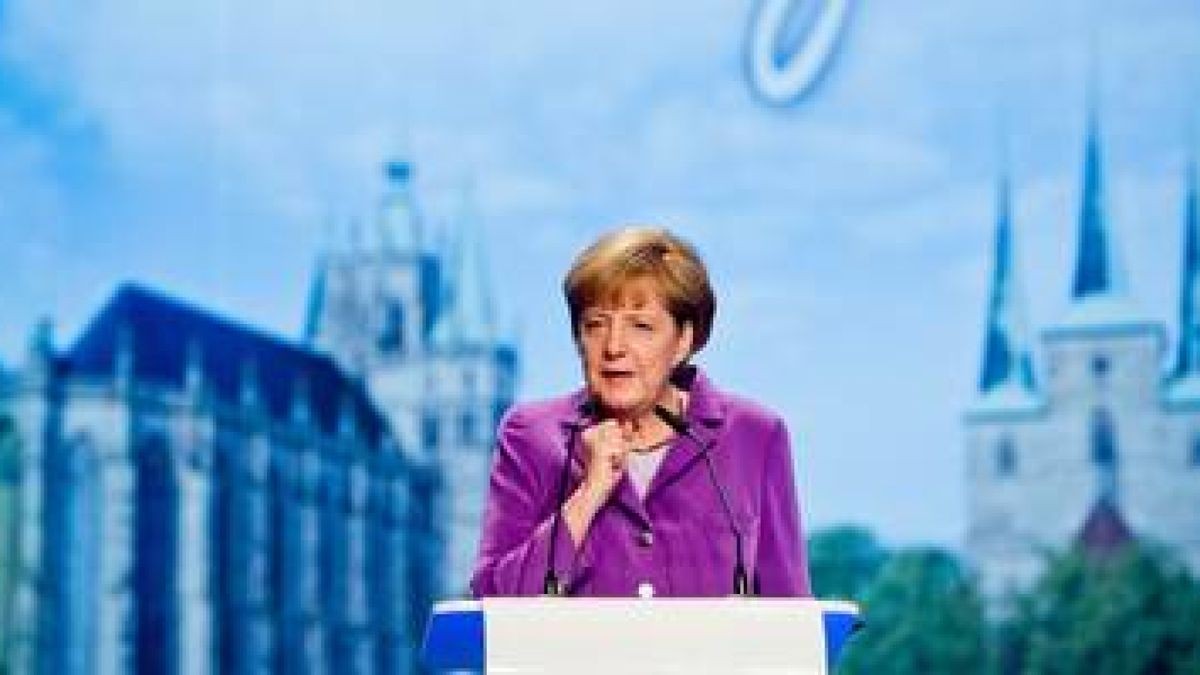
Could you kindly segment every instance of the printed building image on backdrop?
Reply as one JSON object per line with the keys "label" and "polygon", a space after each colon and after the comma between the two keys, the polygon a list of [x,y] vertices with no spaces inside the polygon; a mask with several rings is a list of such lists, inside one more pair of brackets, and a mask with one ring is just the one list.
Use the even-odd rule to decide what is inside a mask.
{"label": "printed building image on backdrop", "polygon": [[814,595],[858,602],[866,623],[839,658],[838,673],[1200,673],[1200,316],[1200,185],[1193,166],[1200,157],[1200,4],[1186,0],[952,2],[823,0],[371,3],[0,0],[0,395],[0,675],[123,673],[413,673],[431,602],[464,596],[474,560],[497,422],[515,400],[545,400],[581,386],[579,356],[561,297],[563,273],[588,242],[624,223],[663,226],[692,243],[707,263],[719,305],[713,336],[695,360],[721,389],[757,401],[786,421]]}
{"label": "printed building image on backdrop", "polygon": [[1166,324],[1142,311],[1129,295],[1120,242],[1106,215],[1101,141],[1095,113],[1091,113],[1085,142],[1077,240],[1067,314],[1044,328],[1036,346],[1028,334],[1007,180],[999,188],[993,268],[977,397],[965,414],[969,509],[966,550],[981,575],[982,592],[997,605],[1028,587],[1043,569],[1048,552],[1082,541],[1087,546],[1114,549],[1136,537],[1175,549],[1194,573],[1200,575],[1200,222],[1194,166],[1182,178],[1184,194],[1177,345],[1168,350]]}
{"label": "printed building image on backdrop", "polygon": [[216,672],[233,673],[405,673],[415,669],[415,651],[431,601],[464,592],[474,554],[495,422],[514,399],[518,362],[514,345],[495,333],[477,225],[461,222],[437,243],[414,200],[408,163],[387,165],[388,186],[380,207],[354,235],[319,253],[302,342],[271,334],[136,283],[121,286],[69,347],[58,350],[45,323],[34,330],[25,364],[5,377],[0,409],[4,414],[0,524],[5,527],[5,560],[0,589],[7,595],[3,655],[16,673]]}

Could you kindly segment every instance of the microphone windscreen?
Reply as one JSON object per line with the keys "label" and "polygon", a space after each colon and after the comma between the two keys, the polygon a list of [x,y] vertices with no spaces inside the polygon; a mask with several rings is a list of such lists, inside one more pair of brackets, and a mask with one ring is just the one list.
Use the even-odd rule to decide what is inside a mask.
{"label": "microphone windscreen", "polygon": [[682,434],[687,434],[688,430],[688,424],[685,419],[661,405],[656,405],[653,410],[657,416],[677,433]]}
{"label": "microphone windscreen", "polygon": [[588,397],[578,405],[578,412],[581,417],[596,418],[599,412],[599,406],[594,399]]}

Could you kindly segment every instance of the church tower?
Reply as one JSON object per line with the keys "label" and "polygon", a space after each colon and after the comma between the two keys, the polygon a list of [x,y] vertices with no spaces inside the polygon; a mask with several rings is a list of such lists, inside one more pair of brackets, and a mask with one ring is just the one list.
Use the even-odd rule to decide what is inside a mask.
{"label": "church tower", "polygon": [[1197,280],[1195,180],[1189,177],[1185,223],[1185,257],[1182,275],[1180,341],[1172,371],[1165,374],[1166,332],[1163,323],[1141,313],[1130,297],[1114,229],[1106,215],[1100,134],[1094,111],[1089,109],[1070,301],[1064,316],[1040,332],[1041,371],[1037,378],[1018,328],[1010,227],[1006,208],[1002,206],[997,225],[995,261],[979,389],[964,417],[968,472],[968,514],[967,551],[981,575],[985,594],[994,601],[1028,585],[1040,571],[1047,551],[1067,546],[1092,512],[1116,512],[1135,535],[1173,547],[1200,573],[1200,392],[1196,354]]}
{"label": "church tower", "polygon": [[384,409],[400,444],[406,451],[421,454],[422,446],[417,413],[426,382],[425,359],[431,350],[431,330],[443,309],[443,263],[431,249],[426,225],[413,193],[411,165],[394,160],[386,165],[386,189],[374,213],[351,224],[346,240],[329,244],[319,257],[310,294],[304,341],[314,348],[329,354],[347,371],[367,384],[377,404]]}
{"label": "church tower", "polygon": [[[1036,443],[1035,424],[1044,414],[1043,399],[1037,385],[1021,289],[1015,232],[1012,224],[1010,183],[1005,166],[997,191],[992,277],[984,326],[983,352],[976,395],[966,414],[967,423],[969,528],[967,534],[967,550],[979,562],[985,587],[995,582],[1008,583],[1009,579],[1030,577],[1033,573],[1027,551],[1020,545],[1022,524],[1014,510],[1025,484],[1030,460],[1028,449]],[[998,589],[984,588],[993,593]]]}
{"label": "church tower", "polygon": [[1131,299],[1114,228],[1107,219],[1098,126],[1092,111],[1088,122],[1076,257],[1071,289],[1071,301],[1064,318],[1044,331],[1049,403],[1056,412],[1055,436],[1071,446],[1082,447],[1085,470],[1077,474],[1074,488],[1087,510],[1098,499],[1108,500],[1124,514],[1136,530],[1140,520],[1134,512],[1154,480],[1140,472],[1148,467],[1141,464],[1157,444],[1142,421],[1146,411],[1157,410],[1166,337],[1163,325],[1142,313]]}
{"label": "church tower", "polygon": [[515,347],[496,331],[480,223],[465,217],[443,232],[433,232],[417,203],[410,164],[394,161],[387,166],[387,189],[374,216],[356,229],[348,245],[323,251],[317,265],[306,324],[306,341],[329,354],[364,383],[373,401],[387,418],[400,447],[416,461],[429,464],[439,478],[436,503],[428,505],[427,516],[442,535],[442,542],[430,542],[430,556],[439,558],[444,573],[441,594],[465,593],[477,546],[496,423],[514,399],[518,367]]}
{"label": "church tower", "polygon": [[345,369],[360,375],[380,360],[419,357],[436,315],[439,263],[427,246],[425,226],[412,193],[412,169],[406,162],[392,161],[386,167],[387,186],[377,209],[366,221],[354,220],[344,241],[329,243],[319,258],[310,297],[304,337],[307,343],[333,355]]}

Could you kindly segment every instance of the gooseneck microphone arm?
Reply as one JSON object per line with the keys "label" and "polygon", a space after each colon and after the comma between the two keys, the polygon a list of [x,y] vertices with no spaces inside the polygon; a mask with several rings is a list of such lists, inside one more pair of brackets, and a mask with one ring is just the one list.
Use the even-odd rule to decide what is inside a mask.
{"label": "gooseneck microphone arm", "polygon": [[591,401],[586,401],[579,406],[580,419],[572,422],[566,444],[564,461],[560,473],[557,489],[556,506],[552,519],[543,587],[543,596],[563,596],[567,590],[558,577],[555,566],[558,532],[561,527],[562,513],[567,497],[567,488],[569,480],[569,469],[575,453],[575,447],[583,427],[583,417],[593,415],[594,405]]}
{"label": "gooseneck microphone arm", "polygon": [[711,445],[703,442],[691,432],[689,422],[681,416],[660,405],[656,405],[654,409],[655,414],[674,431],[690,440],[698,448],[707,468],[708,474],[717,494],[735,542],[735,564],[733,574],[733,591],[736,596],[746,597],[751,595],[743,548],[743,538],[729,503],[727,492],[718,477],[710,455]]}

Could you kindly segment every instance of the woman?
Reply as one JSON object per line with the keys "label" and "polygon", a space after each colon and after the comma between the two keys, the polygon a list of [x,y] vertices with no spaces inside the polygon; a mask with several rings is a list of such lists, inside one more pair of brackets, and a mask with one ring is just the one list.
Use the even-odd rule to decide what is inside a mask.
{"label": "woman", "polygon": [[[611,596],[718,596],[734,594],[740,558],[754,593],[773,596],[808,596],[810,590],[787,432],[781,419],[756,405],[718,390],[688,360],[707,343],[716,305],[704,265],[691,246],[664,230],[629,228],[605,235],[582,253],[567,274],[564,289],[585,383],[583,389],[562,398],[514,406],[501,422],[487,500],[479,556],[471,584],[475,596],[555,594]],[[727,493],[728,513],[722,503],[722,491]]]}

